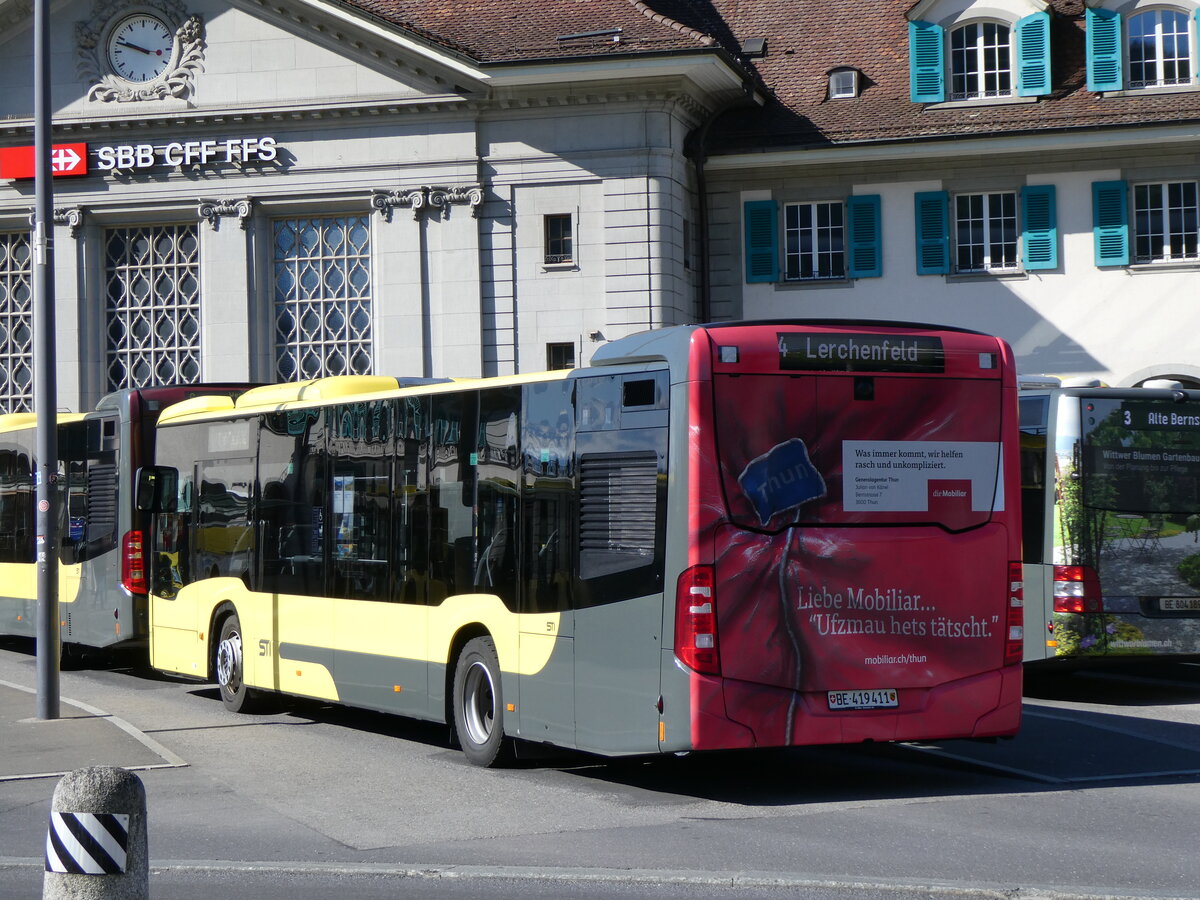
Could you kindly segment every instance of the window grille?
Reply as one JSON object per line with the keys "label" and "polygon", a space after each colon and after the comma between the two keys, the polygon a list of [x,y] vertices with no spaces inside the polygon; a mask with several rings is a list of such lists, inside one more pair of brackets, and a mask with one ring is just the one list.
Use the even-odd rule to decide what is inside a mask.
{"label": "window grille", "polygon": [[107,361],[109,390],[150,385],[195,383],[200,379],[199,260],[198,228],[194,225],[168,225],[109,230],[106,235],[106,281]]}
{"label": "window grille", "polygon": [[33,376],[31,254],[28,234],[0,234],[0,412],[23,412],[32,410]]}
{"label": "window grille", "polygon": [[339,217],[288,219],[275,221],[274,288],[277,375],[285,382],[335,375],[372,373],[373,367],[369,219],[365,216],[343,216]]}

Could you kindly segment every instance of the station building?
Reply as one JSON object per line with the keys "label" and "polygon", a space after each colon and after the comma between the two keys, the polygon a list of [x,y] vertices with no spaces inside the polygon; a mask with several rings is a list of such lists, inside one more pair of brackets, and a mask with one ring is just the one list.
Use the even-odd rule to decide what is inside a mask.
{"label": "station building", "polygon": [[[110,389],[155,383],[294,380],[331,374],[490,375],[586,363],[601,342],[650,327],[738,318],[873,318],[957,325],[998,333],[1013,343],[1024,370],[1133,384],[1163,376],[1200,384],[1200,237],[1197,3],[1011,0],[762,0],[756,3],[619,0],[434,3],[412,0],[67,0],[53,7],[54,278],[60,406],[84,410]],[[28,409],[32,398],[31,262],[33,57],[30,0],[0,0],[0,410]]]}

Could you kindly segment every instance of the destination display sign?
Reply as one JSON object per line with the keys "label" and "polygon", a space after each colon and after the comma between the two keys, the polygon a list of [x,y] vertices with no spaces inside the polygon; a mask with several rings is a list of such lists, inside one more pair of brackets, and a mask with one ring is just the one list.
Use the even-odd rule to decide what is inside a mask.
{"label": "destination display sign", "polygon": [[926,373],[944,373],[944,351],[941,339],[933,336],[869,335],[854,333],[779,333],[780,369],[799,371],[820,371]]}

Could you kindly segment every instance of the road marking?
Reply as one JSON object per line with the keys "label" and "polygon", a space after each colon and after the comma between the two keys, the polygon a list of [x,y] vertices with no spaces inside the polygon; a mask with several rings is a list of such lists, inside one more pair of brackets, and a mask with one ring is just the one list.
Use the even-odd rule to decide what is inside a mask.
{"label": "road marking", "polygon": [[[176,754],[123,719],[84,702],[60,696],[60,701],[83,711],[94,717],[104,719],[112,723],[132,737],[153,753],[163,759],[163,763],[155,764],[122,766],[129,771],[144,771],[156,769],[187,767],[188,763]],[[69,771],[33,773],[5,776],[0,774],[0,782],[26,780],[51,777],[61,777]],[[27,693],[36,695],[36,690],[23,685],[0,679],[0,686],[8,687]]]}

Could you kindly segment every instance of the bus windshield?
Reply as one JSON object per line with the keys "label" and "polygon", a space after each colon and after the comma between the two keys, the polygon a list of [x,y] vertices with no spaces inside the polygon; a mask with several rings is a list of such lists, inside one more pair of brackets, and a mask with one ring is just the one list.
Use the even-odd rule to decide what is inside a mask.
{"label": "bus windshield", "polygon": [[1200,402],[1177,403],[1166,399],[1148,400],[1085,398],[1080,400],[1083,437],[1084,504],[1092,508],[1120,513],[1157,514],[1193,514],[1200,510]]}

